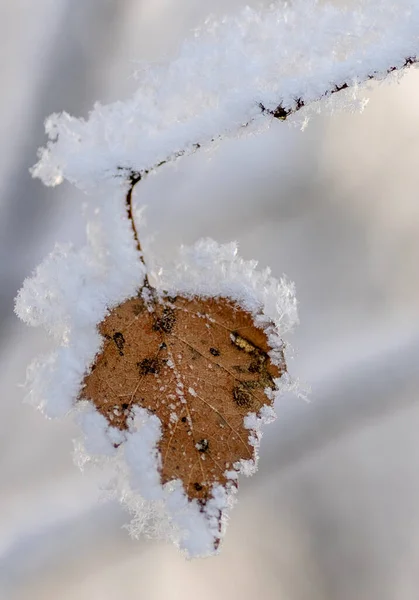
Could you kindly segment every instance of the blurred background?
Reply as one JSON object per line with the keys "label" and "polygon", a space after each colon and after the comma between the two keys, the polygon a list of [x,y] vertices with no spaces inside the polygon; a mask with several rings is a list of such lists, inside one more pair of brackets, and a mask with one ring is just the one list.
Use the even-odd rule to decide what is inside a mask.
{"label": "blurred background", "polygon": [[175,54],[184,37],[208,15],[235,11],[246,3],[238,0],[115,0],[0,0],[1,78],[0,123],[0,600],[146,600],[252,598],[291,600],[416,600],[419,596],[419,198],[419,74],[412,69],[399,83],[377,85],[367,93],[371,100],[363,113],[330,113],[330,109],[312,118],[306,131],[277,122],[263,136],[224,141],[216,151],[192,156],[144,181],[136,203],[146,205],[148,249],[164,259],[177,246],[208,235],[221,242],[238,240],[242,256],[270,266],[277,277],[284,273],[296,283],[301,323],[290,339],[296,353],[290,371],[311,386],[310,404],[288,395],[278,405],[279,420],[267,429],[262,444],[259,473],[243,482],[222,551],[219,557],[188,562],[170,545],[146,540],[132,541],[123,527],[129,517],[116,503],[99,503],[99,478],[82,475],[72,463],[72,440],[78,433],[72,420],[50,421],[22,402],[26,364],[51,344],[43,332],[24,327],[13,314],[13,299],[23,280],[58,242],[83,243],[85,226],[81,212],[82,194],[66,184],[49,190],[27,172],[36,160],[36,149],[45,143],[43,120],[50,113],[63,110],[83,117],[96,100],[107,102],[128,97],[136,87],[132,74],[143,61],[167,60]]}

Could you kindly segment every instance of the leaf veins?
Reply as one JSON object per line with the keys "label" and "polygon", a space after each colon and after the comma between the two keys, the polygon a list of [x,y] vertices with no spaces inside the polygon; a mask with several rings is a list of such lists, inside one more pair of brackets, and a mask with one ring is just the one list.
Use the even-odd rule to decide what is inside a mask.
{"label": "leaf veins", "polygon": [[126,301],[112,311],[98,327],[105,340],[103,348],[86,376],[80,397],[91,401],[112,426],[125,430],[132,406],[137,405],[158,416],[161,422],[162,436],[159,445],[161,457],[161,483],[180,479],[190,500],[197,499],[202,507],[210,499],[213,485],[231,486],[225,474],[240,460],[254,459],[255,448],[249,443],[249,430],[244,427],[244,417],[251,412],[258,413],[262,406],[270,403],[265,393],[266,388],[274,389],[274,379],[281,376],[286,368],[284,363],[279,367],[273,365],[268,355],[269,348],[266,333],[254,325],[252,316],[227,298],[193,298],[160,296],[154,291],[154,299],[147,305],[140,295]]}

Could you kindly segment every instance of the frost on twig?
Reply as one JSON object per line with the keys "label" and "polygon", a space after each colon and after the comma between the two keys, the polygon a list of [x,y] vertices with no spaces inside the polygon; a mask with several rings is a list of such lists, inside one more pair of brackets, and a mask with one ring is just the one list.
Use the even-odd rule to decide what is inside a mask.
{"label": "frost on twig", "polygon": [[27,399],[53,418],[75,410],[85,435],[77,444],[78,465],[107,465],[115,473],[109,488],[133,513],[131,533],[135,536],[143,532],[172,538],[191,556],[211,554],[219,547],[239,474],[249,475],[255,470],[261,425],[274,419],[273,403],[280,392],[290,384],[284,357],[283,337],[298,319],[293,287],[285,280],[276,281],[267,270],[258,272],[256,262],[240,260],[235,243],[220,245],[203,239],[190,248],[181,248],[171,267],[151,273],[139,239],[138,222],[132,202],[133,189],[150,171],[227,135],[261,130],[274,118],[284,120],[313,102],[416,63],[419,38],[419,5],[403,0],[395,7],[385,0],[363,3],[361,9],[353,12],[302,0],[290,7],[277,4],[263,11],[246,10],[237,17],[211,22],[186,43],[173,63],[145,68],[139,76],[139,89],[131,99],[106,106],[96,104],[86,121],[64,113],[50,117],[46,124],[49,141],[32,173],[48,185],[60,184],[65,178],[87,192],[90,215],[86,247],[58,246],[24,283],[16,300],[16,312],[27,324],[45,327],[57,342],[53,353],[35,360],[28,370]]}
{"label": "frost on twig", "polygon": [[[356,10],[342,9],[326,4],[320,5],[314,0],[300,0],[290,4],[276,3],[264,10],[246,9],[236,17],[228,17],[219,22],[210,21],[182,46],[178,56],[171,63],[144,67],[138,75],[138,90],[129,100],[104,106],[97,103],[86,121],[64,113],[52,115],[45,124],[51,142],[40,153],[40,159],[32,173],[49,185],[55,185],[66,179],[85,189],[95,185],[98,181],[119,175],[125,177],[134,172],[143,175],[165,163],[194,152],[227,135],[244,134],[264,129],[273,117],[284,119],[301,109],[348,88],[354,89],[372,79],[379,80],[416,62],[419,48],[419,4],[413,0],[370,0],[362,2]],[[346,105],[354,105],[354,99],[348,96],[345,100]]]}

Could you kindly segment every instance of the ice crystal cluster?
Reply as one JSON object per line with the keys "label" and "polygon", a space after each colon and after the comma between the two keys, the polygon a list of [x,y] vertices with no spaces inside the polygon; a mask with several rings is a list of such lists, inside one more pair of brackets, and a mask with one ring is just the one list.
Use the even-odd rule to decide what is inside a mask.
{"label": "ice crystal cluster", "polygon": [[[63,113],[52,115],[45,122],[49,140],[31,173],[50,186],[67,180],[85,191],[90,213],[86,247],[57,246],[24,284],[16,299],[16,312],[27,324],[44,327],[57,343],[55,351],[37,359],[28,367],[27,394],[29,401],[53,418],[75,411],[85,434],[77,443],[77,462],[84,468],[87,464],[112,466],[114,477],[109,488],[132,512],[131,534],[170,535],[191,557],[212,553],[214,536],[211,511],[225,510],[233,500],[223,489],[215,490],[204,520],[197,505],[187,501],[179,481],[160,486],[156,446],[161,434],[158,418],[137,407],[132,416],[128,440],[121,446],[121,435],[90,404],[76,402],[85,373],[104,343],[96,327],[112,309],[138,292],[146,272],[135,244],[124,201],[133,175],[141,179],[162,164],[201,149],[227,135],[253,133],[268,126],[278,105],[287,113],[321,99],[342,87],[355,86],[374,76],[378,80],[416,55],[419,44],[419,3],[402,0],[396,4],[383,0],[360,2],[354,12],[309,0],[277,3],[264,10],[245,9],[239,15],[216,22],[211,20],[182,46],[177,57],[168,64],[145,66],[138,75],[138,90],[130,99],[105,106],[97,103],[86,120]],[[172,268],[161,271],[154,284],[156,288],[186,295],[230,297],[259,320],[259,326],[268,321],[275,324],[283,336],[297,320],[293,287],[284,280],[277,282],[268,271],[258,272],[256,263],[239,259],[236,244],[220,245],[210,240],[201,240],[191,248],[182,248]],[[246,428],[258,431],[262,423],[273,419],[272,410],[246,416]],[[256,464],[242,464],[242,472],[251,473]],[[270,339],[273,350],[279,340]]]}

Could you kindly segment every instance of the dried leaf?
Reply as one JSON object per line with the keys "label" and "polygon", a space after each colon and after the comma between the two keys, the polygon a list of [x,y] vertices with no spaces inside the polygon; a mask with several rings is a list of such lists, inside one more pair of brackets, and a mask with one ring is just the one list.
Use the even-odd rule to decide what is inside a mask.
{"label": "dried leaf", "polygon": [[201,507],[205,507],[214,486],[220,484],[225,487],[236,485],[225,473],[233,470],[241,460],[255,459],[255,448],[249,441],[250,430],[244,426],[244,417],[250,413],[258,413],[262,406],[271,403],[264,390],[275,387],[274,379],[281,376],[286,368],[284,362],[280,367],[273,365],[268,355],[269,348],[265,332],[254,325],[252,315],[227,298],[194,298],[158,296],[153,289],[152,300],[145,301],[141,295],[128,300],[113,310],[98,327],[106,342],[85,378],[81,398],[90,400],[111,425],[124,431],[127,427],[132,407],[137,405],[159,416],[163,433],[158,447],[161,458],[161,483],[180,479],[190,500],[197,499]]}

